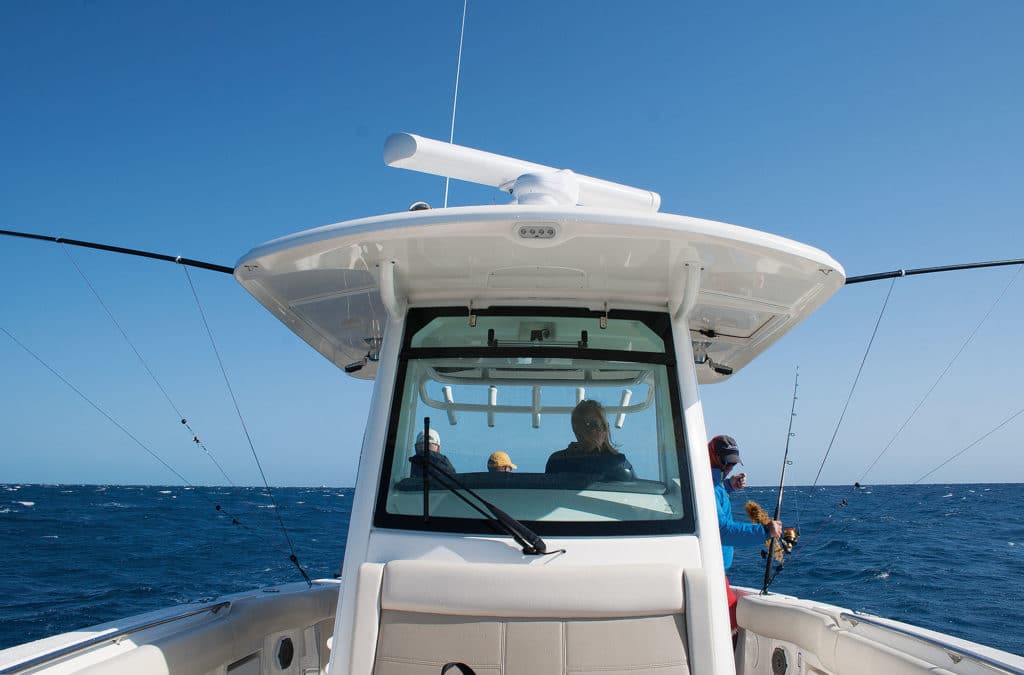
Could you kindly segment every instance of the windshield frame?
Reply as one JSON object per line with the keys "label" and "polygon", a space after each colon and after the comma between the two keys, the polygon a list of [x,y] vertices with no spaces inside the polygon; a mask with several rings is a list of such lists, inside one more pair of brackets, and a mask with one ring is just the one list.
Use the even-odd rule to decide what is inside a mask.
{"label": "windshield frame", "polygon": [[[466,534],[495,534],[494,528],[483,518],[465,518],[430,515],[428,522],[421,515],[395,514],[387,511],[402,402],[410,362],[418,359],[465,357],[568,357],[661,365],[665,367],[679,475],[682,517],[677,519],[610,521],[578,521],[522,520],[523,524],[542,536],[603,536],[689,534],[695,533],[694,501],[679,387],[679,379],[670,319],[667,313],[631,310],[594,311],[580,308],[507,306],[473,310],[477,316],[537,316],[624,319],[642,322],[663,340],[664,352],[649,352],[622,350],[561,347],[498,346],[477,348],[457,347],[413,347],[412,342],[415,335],[436,317],[466,316],[466,309],[459,307],[433,307],[411,308],[408,312],[397,366],[376,498],[373,524],[376,528]],[[431,489],[445,491],[438,483]]]}

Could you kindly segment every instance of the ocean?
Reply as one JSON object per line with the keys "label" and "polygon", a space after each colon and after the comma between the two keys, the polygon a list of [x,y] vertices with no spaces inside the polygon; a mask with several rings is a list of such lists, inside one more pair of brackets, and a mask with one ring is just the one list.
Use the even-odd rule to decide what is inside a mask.
{"label": "ocean", "polygon": [[[258,587],[302,580],[289,558],[289,546],[277,523],[283,519],[296,556],[312,578],[333,577],[339,572],[352,502],[351,488],[274,488],[274,505],[264,488],[227,487],[24,485],[0,485],[0,543],[5,569],[0,578],[0,648],[178,603],[191,602]],[[806,597],[919,625],[1024,655],[1024,508],[1024,484],[941,485],[842,487],[786,487],[782,518],[786,525],[800,525],[801,540],[771,587],[772,591]],[[756,549],[739,549],[729,575],[733,585],[761,587],[765,564]],[[771,512],[778,496],[775,488],[747,488],[732,499],[739,519],[745,499],[755,499]]]}

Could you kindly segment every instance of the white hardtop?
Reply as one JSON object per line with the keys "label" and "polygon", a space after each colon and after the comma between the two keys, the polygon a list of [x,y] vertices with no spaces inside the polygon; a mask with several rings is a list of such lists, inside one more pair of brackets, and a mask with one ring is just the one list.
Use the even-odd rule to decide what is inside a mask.
{"label": "white hardtop", "polygon": [[739,369],[827,300],[846,281],[844,269],[826,253],[798,242],[751,229],[697,218],[632,210],[574,206],[514,204],[408,211],[330,225],[274,240],[247,253],[236,266],[235,278],[280,320],[331,361],[357,377],[374,378],[377,352],[388,315],[410,306],[456,306],[482,308],[495,305],[580,306],[595,309],[641,309],[677,312],[700,284],[688,316],[696,355],[714,367],[698,368],[701,383],[719,381]]}

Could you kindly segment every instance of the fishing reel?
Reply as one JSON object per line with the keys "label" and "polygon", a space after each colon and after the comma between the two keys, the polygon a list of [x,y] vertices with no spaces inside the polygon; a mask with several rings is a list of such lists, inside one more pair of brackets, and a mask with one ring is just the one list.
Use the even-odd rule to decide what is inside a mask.
{"label": "fishing reel", "polygon": [[[780,569],[786,555],[791,554],[799,539],[799,533],[795,527],[785,527],[783,531],[782,537],[776,540],[772,555],[780,564]],[[762,559],[767,559],[768,555],[768,551],[761,548],[761,553]]]}

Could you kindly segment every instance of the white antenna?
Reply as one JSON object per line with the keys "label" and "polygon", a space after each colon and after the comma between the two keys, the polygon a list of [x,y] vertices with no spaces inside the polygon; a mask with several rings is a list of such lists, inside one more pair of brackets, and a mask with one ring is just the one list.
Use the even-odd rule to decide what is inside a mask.
{"label": "white antenna", "polygon": [[[396,133],[387,138],[384,149],[384,162],[390,166],[492,186],[511,193],[518,179],[528,174],[550,176],[559,170],[547,166],[406,133]],[[583,206],[656,212],[660,206],[660,197],[658,193],[574,173],[573,177],[578,183],[579,193],[576,204]]]}
{"label": "white antenna", "polygon": [[[457,101],[463,45],[464,31],[468,0],[464,0],[464,5],[463,10],[459,44],[454,92],[450,133],[449,144],[453,144]],[[447,208],[448,202],[449,182],[450,178],[446,175],[443,206]]]}

